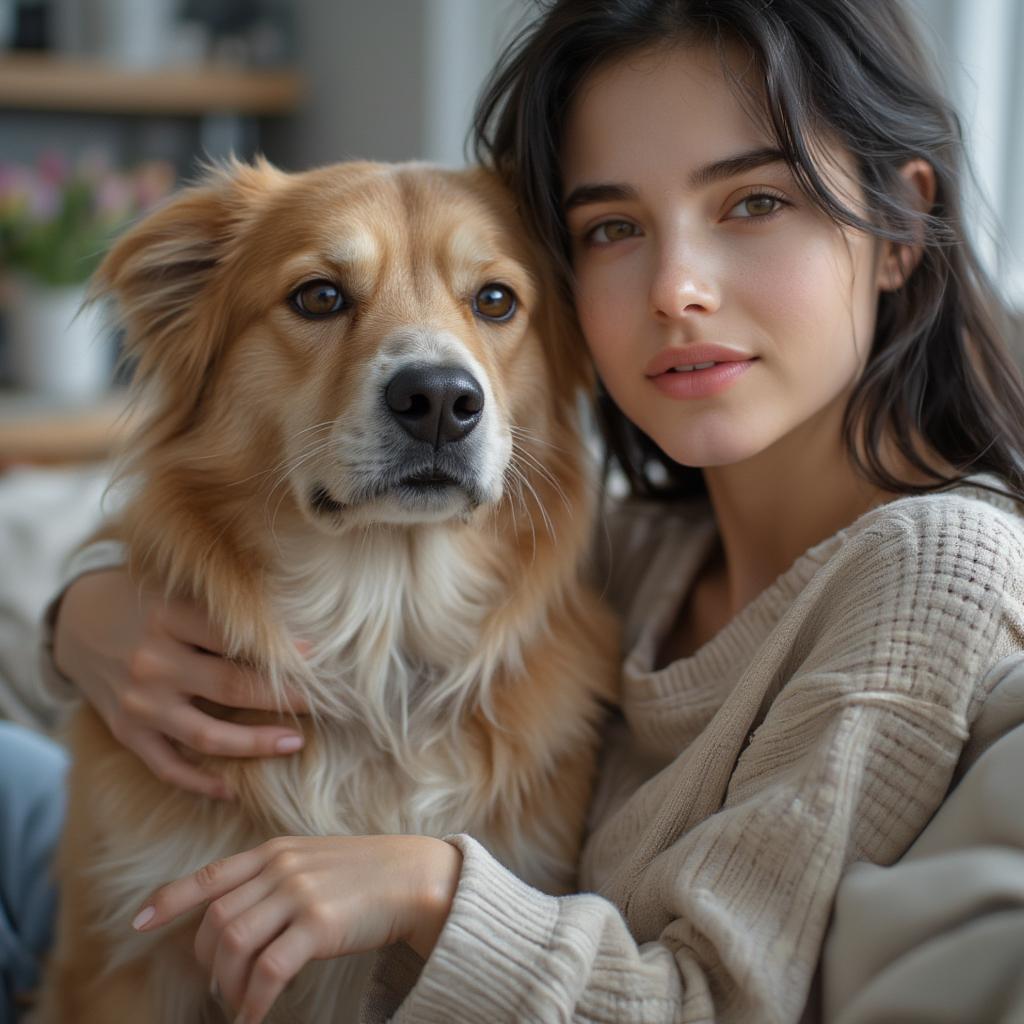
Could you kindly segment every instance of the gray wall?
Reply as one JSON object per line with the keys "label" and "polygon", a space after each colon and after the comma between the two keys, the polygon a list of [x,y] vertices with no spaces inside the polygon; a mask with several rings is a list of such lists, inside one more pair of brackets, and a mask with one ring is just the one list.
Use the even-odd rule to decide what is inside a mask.
{"label": "gray wall", "polygon": [[976,189],[968,189],[967,220],[986,263],[1012,307],[1024,314],[1024,195],[1019,185],[1024,177],[1024,52],[1024,3],[1019,0],[913,0],[913,4],[930,32],[940,74],[962,118]]}
{"label": "gray wall", "polygon": [[386,0],[372,4],[361,0],[296,0],[297,45],[310,93],[303,112],[286,125],[269,128],[263,135],[268,156],[287,167],[298,168],[353,157],[387,160],[426,159],[454,166],[463,162],[463,144],[469,125],[473,101],[505,38],[526,9],[528,0]]}

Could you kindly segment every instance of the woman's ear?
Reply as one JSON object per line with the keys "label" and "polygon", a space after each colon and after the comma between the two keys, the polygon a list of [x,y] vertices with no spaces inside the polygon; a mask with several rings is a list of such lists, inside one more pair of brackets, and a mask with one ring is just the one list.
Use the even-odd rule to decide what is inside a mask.
{"label": "woman's ear", "polygon": [[157,384],[157,392],[184,410],[193,408],[227,329],[230,304],[217,301],[215,294],[222,267],[245,228],[263,208],[265,199],[286,176],[264,161],[251,165],[234,162],[208,169],[201,183],[185,189],[129,230],[111,248],[90,285],[92,299],[113,298],[124,334],[123,351],[138,385]]}
{"label": "woman's ear", "polygon": [[[883,247],[878,268],[878,287],[884,291],[895,291],[904,284],[920,260],[923,253],[923,238],[920,244],[909,245],[886,242]],[[935,173],[931,164],[922,159],[914,159],[904,164],[900,171],[909,202],[921,213],[928,213],[934,204],[936,191]],[[919,238],[923,233],[923,229],[918,227]]]}

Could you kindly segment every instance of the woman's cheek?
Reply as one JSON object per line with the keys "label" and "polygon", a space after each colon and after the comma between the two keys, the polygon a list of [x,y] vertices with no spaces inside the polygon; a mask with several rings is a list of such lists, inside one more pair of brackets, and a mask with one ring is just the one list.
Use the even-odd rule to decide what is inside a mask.
{"label": "woman's cheek", "polygon": [[642,325],[637,321],[639,283],[634,280],[636,274],[626,261],[597,257],[592,257],[578,267],[574,294],[578,319],[586,341],[596,361],[601,361],[614,355],[625,357]]}
{"label": "woman's cheek", "polygon": [[600,288],[594,286],[593,280],[589,277],[584,281],[577,280],[575,291],[575,302],[578,320],[587,345],[596,361],[599,361],[608,344],[608,338],[614,334],[616,317],[616,308],[614,304],[608,303]]}

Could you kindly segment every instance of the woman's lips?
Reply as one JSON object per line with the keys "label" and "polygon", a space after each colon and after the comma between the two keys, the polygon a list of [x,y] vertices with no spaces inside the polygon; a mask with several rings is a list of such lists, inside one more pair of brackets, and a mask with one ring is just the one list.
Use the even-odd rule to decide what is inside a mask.
{"label": "woman's lips", "polygon": [[[711,397],[724,391],[745,373],[756,362],[756,358],[718,362],[711,368],[683,371],[676,371],[670,368],[652,375],[646,374],[656,388],[668,397],[679,399],[691,399]],[[695,360],[691,362],[678,362],[674,364],[678,366],[700,364],[711,360]]]}
{"label": "woman's lips", "polygon": [[710,362],[720,363],[749,361],[754,358],[751,353],[720,344],[700,343],[693,343],[684,345],[673,345],[662,349],[650,360],[644,370],[646,376],[655,377],[676,367],[700,365]]}

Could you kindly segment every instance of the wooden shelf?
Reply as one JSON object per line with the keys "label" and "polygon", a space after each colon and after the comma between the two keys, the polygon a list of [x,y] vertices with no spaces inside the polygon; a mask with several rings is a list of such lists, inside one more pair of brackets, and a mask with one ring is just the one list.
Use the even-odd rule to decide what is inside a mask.
{"label": "wooden shelf", "polygon": [[283,71],[242,71],[212,66],[166,68],[150,71],[122,69],[96,62],[30,54],[7,54],[0,57],[0,108],[40,111],[85,112],[105,114],[155,114],[191,116],[221,113],[254,116],[279,116],[294,112],[302,96],[302,79],[295,73]]}
{"label": "wooden shelf", "polygon": [[71,403],[10,390],[0,390],[0,472],[6,466],[27,463],[52,464],[99,460],[110,456],[119,440],[130,430],[127,393],[119,390],[92,402]]}

